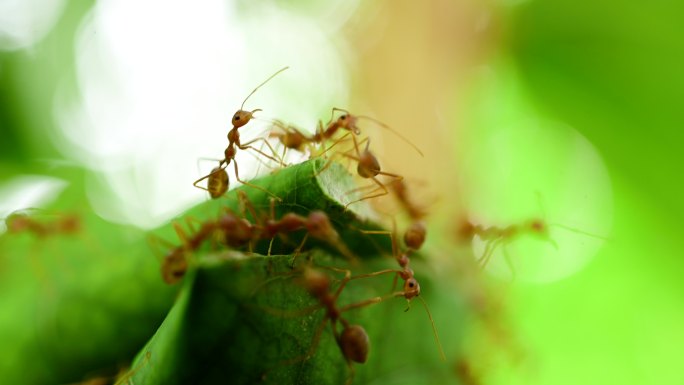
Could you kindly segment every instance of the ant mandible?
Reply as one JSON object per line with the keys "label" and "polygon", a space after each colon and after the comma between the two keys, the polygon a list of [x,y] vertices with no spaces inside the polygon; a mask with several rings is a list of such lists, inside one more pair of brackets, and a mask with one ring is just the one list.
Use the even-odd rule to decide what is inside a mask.
{"label": "ant mandible", "polygon": [[[268,82],[277,75],[290,67],[286,66],[275,73],[259,85],[246,97],[238,111],[234,115],[232,119],[233,128],[228,132],[227,136],[229,143],[224,152],[224,159],[220,160],[218,167],[214,168],[209,174],[200,178],[193,183],[193,186],[208,191],[213,199],[219,198],[228,189],[229,185],[228,175],[225,170],[231,162],[233,162],[236,179],[241,183],[260,190],[281,201],[281,199],[262,187],[255,185],[243,180],[239,178],[238,166],[235,157],[237,153],[237,149],[244,150],[250,149],[273,161],[285,166],[282,159],[278,159],[275,151],[266,138],[257,138],[245,143],[241,143],[238,129],[244,126],[252,119],[255,112],[262,111],[261,109],[257,109],[250,111],[244,110],[244,104],[257,90]],[[272,156],[251,145],[261,140],[271,150]],[[197,185],[205,179],[209,179],[207,188]],[[220,186],[220,189],[212,189],[212,183],[216,183],[215,186]]]}

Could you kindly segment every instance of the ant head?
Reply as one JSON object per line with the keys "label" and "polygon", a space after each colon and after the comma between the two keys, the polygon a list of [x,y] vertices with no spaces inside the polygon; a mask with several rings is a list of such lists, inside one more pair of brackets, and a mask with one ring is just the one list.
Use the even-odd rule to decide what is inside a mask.
{"label": "ant head", "polygon": [[413,298],[420,295],[420,286],[418,282],[415,278],[411,277],[406,280],[404,286],[404,297],[409,301]]}
{"label": "ant head", "polygon": [[544,237],[548,236],[548,227],[544,221],[540,219],[533,219],[526,223],[526,228],[532,233],[537,234]]}
{"label": "ant head", "polygon": [[358,117],[351,114],[346,112],[337,118],[336,124],[341,127],[353,132],[356,135],[360,135],[361,131],[357,125]]}
{"label": "ant head", "polygon": [[369,338],[364,328],[359,325],[350,325],[344,329],[339,337],[338,343],[346,359],[359,363],[365,363],[367,360],[369,348]]}
{"label": "ant head", "polygon": [[256,109],[252,111],[239,110],[235,113],[232,119],[232,124],[234,128],[238,128],[243,126],[247,124],[253,117],[253,113],[260,111],[262,110],[260,109]]}
{"label": "ant head", "polygon": [[404,241],[407,246],[411,249],[416,250],[420,249],[424,242],[426,237],[426,231],[425,224],[420,221],[416,221],[418,222],[413,222],[407,230],[404,235]]}

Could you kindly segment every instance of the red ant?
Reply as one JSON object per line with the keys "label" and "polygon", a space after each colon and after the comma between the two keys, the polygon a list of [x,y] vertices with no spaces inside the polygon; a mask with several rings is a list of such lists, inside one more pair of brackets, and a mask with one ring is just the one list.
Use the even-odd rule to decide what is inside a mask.
{"label": "red ant", "polygon": [[[257,109],[250,111],[243,110],[245,103],[255,92],[278,74],[290,67],[284,67],[272,75],[258,86],[246,97],[238,111],[234,115],[232,119],[233,128],[229,132],[227,136],[229,143],[224,152],[224,159],[219,161],[219,166],[215,168],[207,175],[195,181],[192,186],[208,191],[212,198],[217,198],[222,195],[215,195],[222,190],[224,186],[220,189],[212,190],[211,183],[219,179],[221,183],[225,182],[225,190],[227,190],[229,183],[227,174],[224,169],[233,161],[236,179],[241,183],[263,191],[268,194],[279,200],[279,198],[263,188],[240,179],[238,171],[238,166],[235,157],[237,153],[237,149],[244,150],[251,149],[265,157],[278,163],[285,166],[281,159],[277,159],[277,154],[266,138],[257,138],[245,143],[240,143],[240,135],[238,129],[244,126],[252,119],[255,112],[262,111],[261,109]],[[267,154],[252,145],[252,144],[262,140],[269,148],[273,156]],[[198,185],[198,183],[208,178],[209,179],[207,188]]]}
{"label": "red ant", "polygon": [[[331,147],[324,151],[324,153],[340,142],[350,135],[354,146],[352,150],[354,154],[347,152],[342,153],[342,155],[357,162],[357,172],[360,177],[367,179],[372,179],[375,185],[368,186],[353,190],[354,191],[364,190],[370,187],[377,187],[372,192],[361,198],[348,203],[345,207],[357,202],[378,197],[389,194],[386,185],[376,178],[379,174],[393,178],[397,181],[403,180],[403,176],[396,174],[382,171],[380,164],[376,157],[369,149],[370,143],[369,137],[359,141],[355,138],[360,134],[360,130],[357,125],[359,119],[368,119],[373,121],[382,127],[392,132],[411,146],[423,157],[423,153],[414,144],[387,125],[375,119],[365,116],[356,116],[351,114],[347,111],[335,107],[332,112],[339,111],[345,112],[339,118],[329,123],[325,131],[319,131],[313,138],[319,140],[330,138],[341,128],[348,130],[349,132],[335,142]],[[365,141],[366,145],[362,152],[359,148]],[[322,172],[330,163],[329,161],[318,173]]]}
{"label": "red ant", "polygon": [[[186,235],[184,230],[175,222],[174,228],[183,245],[171,250],[164,258],[161,269],[162,277],[166,283],[172,284],[178,282],[184,275],[188,267],[187,254],[198,249],[204,241],[212,237],[228,247],[239,248],[248,244],[251,251],[253,242],[260,240],[272,240],[277,235],[288,234],[303,229],[307,231],[302,241],[296,250],[295,259],[309,236],[327,242],[352,261],[357,259],[341,241],[339,235],[332,225],[328,216],[322,211],[313,211],[306,217],[293,213],[287,213],[278,220],[274,218],[274,207],[272,202],[271,218],[262,224],[254,224],[246,219],[244,209],[241,216],[228,209],[216,220],[207,221],[202,223],[199,229],[190,236]],[[246,207],[252,214],[253,218],[257,219],[256,213],[244,192],[240,191],[238,197],[242,205]]]}
{"label": "red ant", "polygon": [[44,222],[36,220],[25,211],[16,211],[8,216],[5,220],[8,233],[32,233],[39,237],[45,237],[53,235],[68,234],[74,234],[80,231],[81,227],[81,222],[79,217],[74,214],[69,214],[63,215],[59,218],[51,222]]}
{"label": "red ant", "polygon": [[[349,111],[339,108],[333,108],[330,120],[324,128],[323,123],[319,120],[317,132],[311,136],[306,135],[293,126],[287,126],[279,121],[273,121],[274,126],[281,128],[284,132],[271,132],[270,137],[278,138],[281,143],[287,149],[294,149],[302,152],[305,145],[317,143],[322,144],[326,141],[331,140],[340,129],[348,130],[346,134],[334,142],[332,146],[322,152],[321,155],[328,151],[333,147],[351,135],[355,143],[355,147],[359,156],[358,145],[356,142],[356,136],[360,135],[361,131],[357,124],[360,119],[367,119],[392,132],[411,146],[423,157],[423,153],[416,146],[389,126],[369,116],[353,115]],[[334,119],[335,112],[344,112],[336,119]]]}
{"label": "red ant", "polygon": [[356,279],[372,277],[390,273],[395,273],[392,292],[396,286],[398,277],[404,280],[403,291],[394,292],[385,297],[381,297],[370,300],[374,303],[380,302],[390,298],[399,297],[404,297],[407,301],[409,305],[408,311],[410,307],[410,301],[414,298],[418,297],[423,305],[427,313],[431,323],[434,335],[442,360],[447,361],[440,341],[437,332],[434,321],[425,301],[420,296],[420,285],[414,276],[413,270],[409,267],[410,261],[409,254],[416,250],[420,249],[425,239],[426,234],[426,230],[421,222],[415,222],[404,235],[404,239],[408,249],[400,252],[396,239],[395,233],[396,229],[392,231],[374,231],[362,230],[362,233],[369,234],[377,234],[386,235],[390,237],[392,243],[393,255],[401,269],[388,269],[361,275],[349,279]]}
{"label": "red ant", "polygon": [[[539,219],[533,219],[520,224],[515,224],[504,227],[499,227],[495,226],[485,227],[481,225],[475,225],[466,220],[462,222],[461,226],[458,231],[460,239],[471,240],[476,236],[486,243],[485,249],[482,256],[477,260],[483,269],[491,258],[495,249],[500,245],[505,246],[519,237],[524,234],[530,234],[539,236],[540,238],[549,242],[557,249],[558,245],[554,240],[550,238],[548,227],[544,221]],[[506,262],[515,276],[515,269],[508,253],[504,251],[504,255]]]}
{"label": "red ant", "polygon": [[516,272],[512,261],[506,249],[506,246],[520,237],[525,234],[535,235],[541,239],[550,243],[555,249],[559,248],[557,242],[551,238],[549,228],[552,227],[559,227],[577,233],[601,239],[606,239],[597,235],[557,223],[548,224],[542,219],[535,218],[524,222],[520,224],[514,224],[503,227],[499,227],[495,226],[485,227],[481,225],[476,225],[467,220],[463,220],[460,226],[457,230],[458,239],[472,241],[476,235],[486,244],[484,252],[478,261],[482,268],[486,267],[492,256],[496,248],[500,245],[504,248],[504,258],[513,276],[515,276]]}
{"label": "red ant", "polygon": [[[349,310],[366,306],[375,302],[364,301],[359,303],[347,305],[343,307],[337,307],[336,303],[344,288],[351,278],[351,271],[329,268],[335,271],[343,271],[345,276],[335,291],[331,293],[331,280],[329,276],[311,267],[304,267],[302,278],[300,282],[311,296],[317,299],[319,305],[301,310],[290,315],[306,314],[321,308],[325,309],[325,316],[314,333],[309,350],[302,356],[282,362],[281,365],[288,365],[310,359],[316,351],[326,324],[330,321],[334,337],[344,357],[351,374],[345,383],[348,385],[352,383],[355,373],[353,362],[363,363],[367,361],[370,345],[368,334],[362,326],[351,324],[340,315]],[[337,327],[338,320],[343,326],[342,332],[338,334]]]}

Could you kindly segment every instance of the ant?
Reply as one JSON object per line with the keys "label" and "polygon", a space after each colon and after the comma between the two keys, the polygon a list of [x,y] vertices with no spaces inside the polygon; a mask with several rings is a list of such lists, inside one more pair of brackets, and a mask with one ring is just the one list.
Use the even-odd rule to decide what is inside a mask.
{"label": "ant", "polygon": [[[202,177],[194,182],[192,186],[208,191],[213,199],[219,198],[222,195],[216,195],[221,189],[212,190],[211,183],[216,182],[217,178],[224,184],[227,191],[229,183],[227,174],[224,170],[233,162],[236,179],[241,183],[260,190],[270,195],[279,200],[281,199],[261,187],[240,179],[238,171],[238,166],[235,157],[237,153],[237,149],[244,150],[251,149],[265,157],[278,163],[285,166],[281,159],[277,159],[277,154],[266,138],[257,138],[245,143],[240,143],[240,135],[238,129],[248,123],[253,117],[254,112],[263,111],[260,109],[249,111],[243,109],[246,102],[257,90],[268,82],[277,75],[290,67],[284,67],[272,75],[253,90],[244,100],[239,110],[234,115],[232,119],[233,128],[228,132],[227,136],[229,143],[224,152],[224,159],[219,161],[219,166],[213,169],[209,174]],[[273,156],[267,154],[251,145],[259,141],[263,141],[269,148]],[[202,187],[197,184],[206,179],[209,179],[207,188]]]}
{"label": "ant", "polygon": [[[369,150],[370,138],[366,138],[359,143],[361,144],[366,143],[365,149],[362,151],[359,150],[359,144],[354,138],[354,143],[356,155],[352,155],[348,153],[343,153],[344,156],[357,161],[357,174],[363,178],[372,180],[377,187],[367,195],[350,202],[345,205],[345,209],[357,202],[382,196],[389,194],[389,191],[384,183],[377,178],[378,174],[393,178],[395,182],[403,180],[403,176],[396,174],[382,171],[379,162],[373,153]],[[371,185],[352,190],[351,192],[362,190],[375,186]]]}
{"label": "ant", "polygon": [[488,263],[492,256],[495,249],[501,244],[504,248],[504,257],[513,275],[515,275],[515,269],[511,260],[508,254],[505,250],[506,246],[519,237],[524,234],[528,234],[535,235],[552,244],[558,250],[558,245],[550,236],[549,229],[546,223],[540,219],[532,219],[519,224],[514,224],[503,227],[494,226],[486,227],[480,225],[476,225],[465,219],[458,230],[459,238],[465,240],[471,240],[476,236],[486,243],[485,249],[482,256],[477,260],[483,269]]}
{"label": "ant", "polygon": [[513,263],[506,249],[506,246],[525,234],[535,235],[542,240],[550,243],[555,249],[559,249],[557,242],[552,239],[549,231],[550,227],[559,227],[580,234],[601,239],[607,238],[558,223],[547,224],[543,219],[535,218],[518,224],[514,224],[503,227],[494,226],[486,227],[474,224],[467,220],[463,220],[460,226],[457,230],[458,239],[472,241],[476,235],[486,244],[484,252],[477,262],[484,268],[491,259],[496,248],[500,245],[504,248],[504,258],[514,278],[516,273]]}
{"label": "ant", "polygon": [[[281,365],[288,365],[307,360],[313,356],[317,348],[326,325],[330,321],[331,326],[334,337],[344,357],[351,374],[345,383],[348,385],[352,383],[355,373],[353,362],[363,363],[367,361],[370,345],[368,334],[362,326],[350,324],[341,314],[349,310],[366,306],[374,302],[365,301],[340,307],[336,305],[338,298],[351,278],[351,271],[332,268],[328,268],[335,271],[343,271],[345,276],[335,291],[331,292],[331,280],[329,276],[316,269],[306,266],[303,271],[302,277],[300,282],[307,292],[318,301],[319,305],[296,311],[293,315],[310,313],[321,308],[325,309],[325,316],[314,333],[310,348],[304,355],[282,362]],[[343,330],[338,334],[337,325],[338,320],[342,324]]]}
{"label": "ant", "polygon": [[[294,149],[303,153],[304,145],[317,143],[322,144],[326,141],[331,140],[340,129],[348,131],[347,133],[334,142],[332,146],[325,150],[320,154],[322,155],[336,145],[344,140],[350,135],[355,142],[355,147],[359,147],[356,141],[356,136],[360,135],[361,131],[357,124],[360,119],[366,119],[374,122],[383,128],[392,132],[412,147],[423,157],[423,153],[414,144],[389,126],[369,116],[355,115],[344,109],[336,107],[332,109],[331,118],[324,128],[322,121],[319,120],[317,130],[314,135],[308,136],[293,126],[284,124],[276,120],[272,124],[285,132],[272,132],[269,136],[277,138],[286,149]],[[336,112],[343,112],[337,119],[333,118]]]}
{"label": "ant", "polygon": [[8,233],[32,233],[41,238],[53,235],[66,234],[74,234],[80,231],[81,227],[81,222],[79,217],[74,214],[66,214],[51,222],[46,222],[38,221],[27,213],[27,209],[22,211],[16,211],[9,215],[5,220]]}
{"label": "ant", "polygon": [[[352,150],[355,154],[350,154],[351,151],[343,152],[342,155],[357,162],[357,171],[358,175],[365,179],[372,179],[375,185],[363,187],[352,191],[357,191],[366,189],[372,187],[376,187],[370,194],[346,204],[345,208],[349,207],[353,203],[382,196],[389,194],[387,186],[375,177],[382,175],[393,178],[396,182],[403,180],[403,176],[396,174],[383,171],[377,158],[370,150],[370,138],[366,138],[360,141],[356,139],[361,132],[357,124],[359,119],[367,119],[371,120],[382,127],[392,132],[416,150],[421,156],[425,156],[420,149],[407,139],[389,126],[373,118],[366,116],[356,116],[343,109],[333,108],[333,116],[336,111],[340,111],[344,113],[337,119],[330,122],[325,130],[320,130],[311,138],[317,142],[321,142],[325,139],[332,138],[335,133],[341,128],[350,131],[340,138],[327,149],[323,151],[322,155],[350,135],[354,146]],[[330,161],[317,172],[320,173],[330,165]],[[366,145],[362,152],[359,147],[365,143]]]}
{"label": "ant", "polygon": [[[264,223],[253,223],[246,219],[245,209],[249,210],[254,220],[258,220],[254,209],[246,195],[243,191],[238,191],[238,198],[241,203],[241,216],[228,209],[216,220],[207,221],[202,223],[199,229],[189,236],[185,232],[178,224],[174,222],[174,228],[183,245],[174,248],[164,257],[161,268],[162,278],[167,284],[173,284],[179,281],[184,276],[188,266],[186,255],[190,252],[198,250],[204,241],[212,237],[228,247],[239,248],[248,244],[251,252],[253,243],[259,240],[273,240],[276,235],[283,235],[304,229],[307,231],[296,251],[295,259],[310,236],[328,243],[349,259],[355,262],[356,258],[345,246],[326,213],[322,211],[311,211],[307,217],[292,213],[287,213],[276,221],[274,211],[274,200],[271,201],[271,217]],[[269,244],[269,256],[271,248]]]}
{"label": "ant", "polygon": [[395,273],[394,278],[392,292],[396,286],[399,277],[404,281],[403,291],[394,292],[385,297],[380,297],[368,301],[380,302],[390,298],[399,297],[405,297],[409,306],[405,311],[410,310],[410,301],[414,298],[419,298],[427,313],[431,323],[434,335],[442,361],[447,361],[441,343],[439,339],[433,318],[425,301],[419,296],[421,291],[420,286],[414,275],[414,271],[409,267],[410,261],[409,254],[419,249],[424,242],[426,235],[426,230],[424,226],[421,222],[416,222],[404,233],[404,239],[407,246],[406,250],[400,251],[395,237],[396,227],[393,231],[373,230],[362,230],[361,232],[365,234],[375,234],[386,235],[390,237],[392,243],[393,255],[399,265],[400,269],[387,269],[367,274],[356,276],[349,279],[358,279],[378,276],[390,273]]}

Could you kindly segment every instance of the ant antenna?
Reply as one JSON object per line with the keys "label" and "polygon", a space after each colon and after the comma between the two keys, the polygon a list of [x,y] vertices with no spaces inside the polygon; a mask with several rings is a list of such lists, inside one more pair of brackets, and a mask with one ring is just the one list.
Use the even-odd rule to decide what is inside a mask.
{"label": "ant antenna", "polygon": [[[609,238],[582,230],[569,226],[559,223],[548,223],[547,225],[550,227],[556,227],[560,228],[579,234],[599,239],[606,241],[609,241]],[[544,218],[546,218],[546,211],[543,198],[541,192],[538,190],[534,190],[537,197],[538,204],[542,212]]]}
{"label": "ant antenna", "polygon": [[372,121],[391,132],[401,139],[410,146],[424,158],[424,153],[414,144],[410,140],[388,125],[376,119],[369,116],[357,116],[360,118],[367,119]]}
{"label": "ant antenna", "polygon": [[[382,122],[375,118],[368,116],[362,115],[358,115],[355,117],[370,120],[387,130],[391,132],[401,139],[409,145],[423,157],[425,156],[422,151],[414,144],[410,140],[388,125]],[[334,108],[334,111],[340,111],[346,113],[347,115],[351,115],[350,111],[340,108]]]}
{"label": "ant antenna", "polygon": [[282,72],[289,68],[289,66],[286,66],[276,72],[263,82],[259,85],[246,97],[241,106],[240,109],[241,110],[243,109],[244,105],[249,98],[250,97],[261,87],[277,75]]}
{"label": "ant antenna", "polygon": [[417,296],[420,300],[424,307],[429,317],[432,327],[434,335],[442,361],[445,362],[447,361],[443,348],[441,344],[433,318],[425,301],[422,297],[418,296]]}

